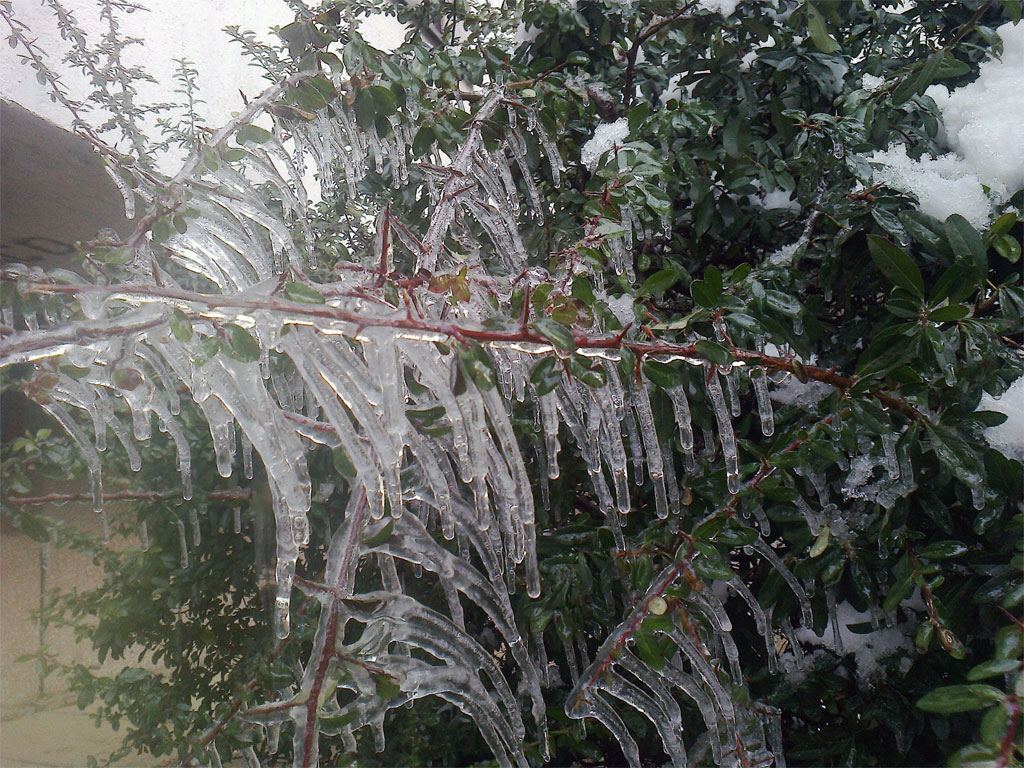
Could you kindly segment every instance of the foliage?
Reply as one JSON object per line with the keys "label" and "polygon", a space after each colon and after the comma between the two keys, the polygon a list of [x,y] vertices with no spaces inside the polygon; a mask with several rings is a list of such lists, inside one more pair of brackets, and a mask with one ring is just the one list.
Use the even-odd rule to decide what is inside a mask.
{"label": "foliage", "polygon": [[[729,17],[692,3],[582,1],[576,4],[529,2],[515,13],[472,3],[295,5],[277,49],[236,28],[231,35],[276,83],[220,132],[203,131],[194,87],[205,75],[180,62],[181,119],[161,118],[165,143],[192,151],[175,178],[158,174],[130,81],[116,51],[100,73],[84,39],[71,60],[101,83],[91,101],[112,110],[112,123],[76,129],[98,146],[137,219],[131,236],[82,244],[81,274],[5,269],[2,287],[4,388],[24,391],[65,428],[4,445],[4,477],[21,478],[85,455],[98,508],[106,493],[115,538],[144,523],[148,545],[97,546],[24,501],[29,481],[4,483],[3,511],[29,535],[92,552],[108,577],[95,592],[50,596],[46,620],[75,626],[104,656],[149,655],[111,679],[40,652],[46,666],[66,674],[83,707],[98,699],[100,717],[128,723],[125,747],[202,763],[240,752],[252,759],[397,764],[651,762],[734,765],[822,765],[1021,764],[1022,465],[986,445],[982,431],[1002,416],[977,409],[983,392],[997,395],[1024,372],[1018,340],[1024,301],[1019,275],[1021,191],[1000,206],[983,232],[959,216],[932,221],[908,197],[874,185],[867,156],[897,140],[922,153],[941,153],[939,116],[927,85],[963,86],[999,43],[993,29],[1021,15],[1016,2],[922,2],[897,14],[889,3],[745,2]],[[81,112],[5,1],[0,5],[11,39],[60,101]],[[376,52],[356,31],[358,18],[393,12],[413,30],[396,53]],[[629,132],[590,168],[576,160],[598,125],[625,119]],[[106,490],[98,466],[108,427],[119,440],[104,454]],[[133,159],[107,146],[119,137],[132,146]],[[113,30],[121,3],[102,3]],[[177,462],[185,492],[170,491]],[[52,0],[60,24],[77,23]]]}

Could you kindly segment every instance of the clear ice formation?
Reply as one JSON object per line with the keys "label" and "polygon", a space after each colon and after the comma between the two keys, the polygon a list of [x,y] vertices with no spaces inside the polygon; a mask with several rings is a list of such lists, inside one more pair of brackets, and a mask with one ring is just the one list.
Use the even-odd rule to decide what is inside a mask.
{"label": "clear ice formation", "polygon": [[[389,117],[390,135],[364,131],[342,107],[275,129],[275,139],[213,169],[192,161],[174,183],[176,196],[187,188],[192,215],[184,232],[174,231],[161,249],[173,262],[214,286],[217,296],[190,294],[159,267],[150,241],[139,242],[130,283],[123,291],[84,290],[76,296],[86,317],[22,343],[10,335],[3,363],[73,364],[87,373],[75,379],[60,372],[43,406],[68,433],[87,461],[95,509],[104,509],[101,461],[110,428],[137,471],[154,424],[173,441],[184,500],[192,497],[193,458],[179,421],[182,397],[191,397],[208,423],[219,475],[252,478],[257,457],[267,476],[276,526],[275,633],[289,636],[292,588],[301,588],[324,603],[313,649],[294,697],[248,710],[243,717],[274,728],[293,720],[295,765],[316,764],[318,732],[344,735],[368,726],[381,746],[386,710],[425,696],[438,696],[472,717],[501,765],[526,768],[524,701],[544,755],[548,745],[542,687],[560,674],[547,664],[543,633],[521,636],[509,595],[522,585],[530,598],[540,595],[533,488],[511,417],[511,402],[534,406],[547,481],[559,478],[562,441],[570,438],[582,453],[600,508],[622,549],[620,522],[633,508],[629,481],[653,484],[656,516],[672,520],[680,511],[680,487],[671,446],[678,440],[687,474],[698,466],[686,386],[661,389],[645,378],[621,377],[615,349],[594,356],[608,382],[595,388],[564,375],[552,391],[538,398],[529,371],[551,345],[497,340],[484,345],[498,386],[452,388],[464,363],[450,336],[408,322],[414,311],[432,329],[444,323],[482,329],[493,297],[507,303],[514,279],[532,265],[519,231],[527,219],[542,221],[546,212],[527,159],[527,141],[536,141],[557,186],[562,165],[557,149],[531,109],[495,150],[484,147],[480,127],[503,106],[513,118],[523,108],[498,89],[478,101],[458,152],[413,155],[409,117]],[[669,573],[664,573],[592,660],[567,645],[573,691],[565,708],[573,718],[597,718],[617,738],[630,765],[639,765],[638,750],[616,707],[635,708],[653,723],[674,766],[707,748],[720,765],[733,764],[739,739],[750,755],[766,749],[774,720],[734,705],[716,670],[725,665],[742,681],[728,614],[719,600],[697,595],[673,610],[695,630],[657,629],[676,649],[657,671],[619,643]],[[315,239],[310,227],[309,162],[321,186],[318,196],[354,194],[368,167],[390,174],[399,187],[421,178],[433,204],[419,234],[378,211],[374,247],[323,282],[291,290],[287,273],[305,275],[314,264]],[[310,537],[311,482],[305,455],[318,445],[329,445],[351,465],[349,505],[332,538],[323,586],[296,577],[296,564]],[[718,432],[705,434],[705,455],[720,445],[730,492],[741,491],[738,447],[732,424],[742,411],[734,371],[684,365],[712,402]],[[422,285],[409,287],[415,303],[394,305],[373,291],[398,254],[432,274],[488,273],[486,284],[467,279],[468,300],[453,303]],[[464,600],[479,607],[491,621],[520,678],[513,685],[465,625]],[[405,562],[441,584],[450,615],[425,607],[404,593],[395,563]],[[709,731],[688,748],[681,732],[679,692],[697,706]],[[811,626],[806,594],[771,548],[759,540],[754,546],[797,594],[805,626]],[[766,375],[758,368],[750,374],[763,433],[775,431]],[[731,587],[754,616],[771,654],[771,621],[740,581]],[[377,563],[381,584],[372,591],[354,595],[355,570],[363,559]],[[674,414],[676,434],[655,428],[655,399]],[[176,518],[182,568],[189,567],[189,541],[184,520]],[[615,240],[616,269],[633,274],[629,248]],[[883,436],[889,476],[900,477],[893,439]],[[192,508],[191,546],[200,547],[202,522]],[[341,642],[349,622],[364,628],[348,646]],[[130,213],[137,196],[115,175]],[[366,666],[349,664],[339,673],[339,658],[362,658]],[[242,516],[235,506],[234,531],[242,531]],[[439,429],[422,430],[427,413]],[[626,211],[627,232],[640,224]]]}

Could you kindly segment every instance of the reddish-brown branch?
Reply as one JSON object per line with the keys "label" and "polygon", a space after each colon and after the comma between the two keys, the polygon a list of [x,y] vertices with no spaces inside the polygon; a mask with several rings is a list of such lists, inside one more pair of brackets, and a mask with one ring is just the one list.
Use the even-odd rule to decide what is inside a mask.
{"label": "reddish-brown branch", "polygon": [[[485,344],[530,344],[542,349],[551,349],[551,341],[527,327],[511,330],[495,330],[403,315],[375,316],[360,315],[344,309],[324,304],[306,304],[265,297],[194,293],[171,287],[152,285],[73,285],[27,282],[24,287],[42,293],[67,294],[98,292],[114,295],[159,298],[188,309],[197,304],[210,309],[226,307],[308,317],[349,324],[358,328],[385,327]],[[17,332],[0,340],[0,368],[10,364],[14,355],[45,349],[60,344],[124,334],[126,329],[113,322],[108,325],[93,323],[69,327],[52,332]],[[578,329],[573,331],[575,350],[611,350],[628,349],[640,360],[646,356],[664,356],[703,360],[703,356],[694,344],[681,344],[660,340],[631,341],[621,335],[591,336]],[[825,369],[736,347],[730,350],[735,361],[759,366],[771,371],[799,372],[800,376],[846,391],[857,383],[857,378],[841,375],[833,369]],[[924,416],[906,401],[875,388],[867,393],[886,406],[913,420],[924,421]],[[160,324],[159,320],[148,319],[132,331],[145,330]]]}
{"label": "reddish-brown branch", "polygon": [[697,2],[691,2],[670,15],[654,20],[644,27],[638,34],[626,55],[626,62],[625,83],[623,93],[623,101],[627,108],[632,105],[634,95],[633,82],[634,82],[636,61],[640,48],[645,41],[656,34],[669,25],[685,18],[692,18],[687,15]]}
{"label": "reddish-brown branch", "polygon": [[1022,710],[1018,697],[1012,694],[1006,697],[1004,704],[1009,710],[1009,720],[1006,732],[1000,746],[1000,750],[995,763],[995,768],[1006,768],[1011,764],[1016,746],[1016,733],[1018,725],[1018,720],[1021,716]]}

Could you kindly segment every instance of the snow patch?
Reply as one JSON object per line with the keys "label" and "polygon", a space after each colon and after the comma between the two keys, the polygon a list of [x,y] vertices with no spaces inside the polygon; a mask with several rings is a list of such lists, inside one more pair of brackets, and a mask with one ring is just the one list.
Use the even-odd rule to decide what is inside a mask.
{"label": "snow patch", "polygon": [[866,159],[881,166],[873,173],[874,183],[881,183],[917,198],[919,210],[941,222],[954,213],[962,214],[975,228],[986,228],[993,201],[968,162],[952,153],[935,158],[923,157],[917,161],[908,156],[906,146],[897,144],[884,151],[876,151]]}
{"label": "snow patch", "polygon": [[986,429],[984,435],[990,445],[1007,457],[1024,462],[1024,376],[1016,380],[998,399],[984,393],[978,410],[999,412],[1007,415],[1007,420],[999,425]]}
{"label": "snow patch", "polygon": [[597,165],[602,155],[625,140],[629,133],[628,120],[624,117],[614,122],[600,125],[596,128],[594,135],[581,149],[581,162],[589,169],[593,170]]}
{"label": "snow patch", "polygon": [[801,210],[800,204],[792,198],[792,193],[786,190],[779,188],[766,193],[761,200],[762,207],[768,210],[781,209],[787,209],[797,211]]}
{"label": "snow patch", "polygon": [[698,6],[707,11],[720,13],[726,17],[730,16],[735,10],[741,0],[698,0]]}
{"label": "snow patch", "polygon": [[1024,23],[1012,24],[1007,23],[997,29],[1004,46],[1001,60],[987,60],[981,64],[979,76],[973,83],[950,92],[944,85],[934,85],[925,90],[941,110],[949,144],[971,166],[983,183],[991,187],[1001,186],[1012,192],[1024,187],[1024,103]]}
{"label": "snow patch", "polygon": [[[883,661],[891,656],[908,654],[912,648],[911,641],[902,630],[894,628],[883,628],[864,634],[855,633],[849,629],[849,625],[868,623],[872,620],[868,613],[858,611],[846,601],[838,605],[835,617],[828,622],[821,637],[817,636],[812,629],[800,627],[794,632],[801,643],[820,646],[839,655],[853,655],[856,666],[858,679],[871,684],[882,678],[887,671]],[[838,628],[841,647],[835,643],[834,628]],[[905,671],[901,660],[901,671]]]}
{"label": "snow patch", "polygon": [[[873,174],[876,181],[917,197],[921,211],[941,221],[953,213],[960,213],[977,228],[986,227],[993,203],[999,203],[1024,186],[1024,153],[1019,151],[1024,142],[1024,24],[1008,24],[996,30],[1004,45],[1003,58],[983,61],[976,81],[951,92],[943,85],[930,86],[925,92],[940,108],[949,146],[955,152],[935,158],[910,159],[904,146],[896,145],[867,158],[882,167]],[[864,75],[861,81],[867,89],[870,75]]]}
{"label": "snow patch", "polygon": [[885,79],[867,73],[862,76],[862,89],[869,92],[875,92],[881,89],[885,84]]}

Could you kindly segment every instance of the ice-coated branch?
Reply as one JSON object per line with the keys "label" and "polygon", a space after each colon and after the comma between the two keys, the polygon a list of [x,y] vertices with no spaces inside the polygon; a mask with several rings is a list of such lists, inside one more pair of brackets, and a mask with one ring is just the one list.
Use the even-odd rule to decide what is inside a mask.
{"label": "ice-coated branch", "polygon": [[[24,281],[23,288],[41,293],[73,294],[82,293],[103,293],[111,295],[165,300],[169,304],[191,312],[196,305],[210,309],[226,307],[277,313],[285,316],[313,318],[343,324],[339,330],[358,337],[360,329],[379,327],[414,332],[407,338],[433,341],[448,339],[476,342],[497,347],[514,347],[531,354],[549,354],[555,349],[547,337],[527,325],[515,330],[499,330],[397,313],[381,315],[359,313],[326,304],[307,304],[262,296],[258,298],[241,295],[204,294],[156,285],[71,285]],[[707,360],[696,344],[681,344],[657,339],[632,341],[621,334],[594,336],[573,328],[573,348],[577,351],[607,351],[628,350],[638,358],[657,357],[698,362]],[[83,329],[70,328],[55,331],[52,339],[38,332],[17,332],[0,341],[0,368],[18,362],[60,353],[62,344],[71,343],[79,331],[91,338],[120,335],[125,331],[107,330],[95,324],[85,324]],[[842,391],[850,390],[857,382],[856,378],[840,374],[833,368],[827,369],[730,345],[730,353],[735,361],[773,371],[782,371],[807,380],[819,381]],[[926,417],[904,400],[877,388],[867,393],[884,405],[915,421],[923,421]],[[158,325],[160,321],[154,321],[146,328]]]}
{"label": "ice-coated branch", "polygon": [[481,141],[481,128],[484,122],[492,116],[501,102],[501,91],[495,91],[488,95],[468,124],[468,130],[461,146],[449,167],[449,177],[442,188],[440,199],[432,214],[429,226],[423,238],[423,251],[419,256],[418,267],[429,272],[434,270],[438,255],[455,215],[456,197],[461,187],[466,186],[462,178],[472,166],[477,148]]}
{"label": "ice-coated branch", "polygon": [[[18,496],[5,498],[5,503],[16,505],[51,504],[90,500],[93,495],[85,493],[51,493],[37,496]],[[181,497],[181,490],[165,491],[146,491],[123,490],[114,492],[104,492],[104,501],[130,500],[147,501],[154,501],[170,498]],[[245,488],[236,488],[221,490],[212,490],[205,493],[206,499],[222,501],[244,501],[249,499],[251,495],[251,489]]]}

